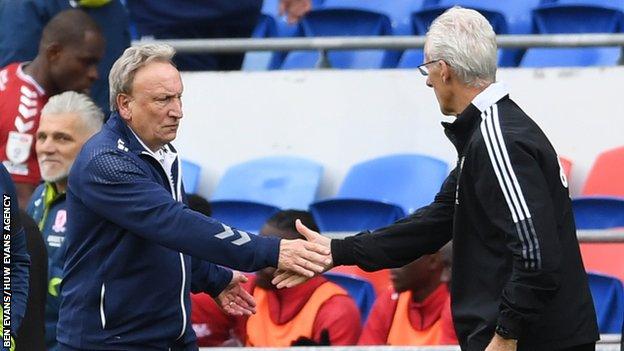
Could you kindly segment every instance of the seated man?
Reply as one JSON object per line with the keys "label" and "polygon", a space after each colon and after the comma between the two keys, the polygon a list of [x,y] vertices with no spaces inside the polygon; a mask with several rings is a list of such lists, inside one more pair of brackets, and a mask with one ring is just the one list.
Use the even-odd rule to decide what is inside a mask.
{"label": "seated man", "polygon": [[383,294],[378,297],[371,310],[358,343],[360,345],[391,345],[395,346],[414,345],[432,345],[457,344],[455,333],[451,322],[444,319],[451,319],[448,310],[450,299],[447,285],[441,281],[445,268],[441,253],[424,256],[398,269],[391,269],[391,276],[393,289],[389,289]]}
{"label": "seated man", "polygon": [[64,262],[63,253],[63,245],[67,222],[71,217],[66,210],[66,200],[65,193],[70,169],[78,153],[86,141],[101,129],[105,116],[88,96],[71,91],[51,97],[42,110],[39,126],[36,135],[36,152],[43,182],[35,191],[26,211],[38,224],[46,244],[48,255],[48,270],[47,279],[48,283],[45,313],[45,334],[47,350],[57,350],[56,334],[59,306],[59,290]]}
{"label": "seated man", "polygon": [[[355,303],[345,290],[320,275],[296,287],[277,290],[271,283],[275,269],[267,268],[260,271],[246,283],[246,288],[255,297],[257,313],[249,317],[238,318],[235,323],[231,319],[225,322],[225,326],[219,324],[223,319],[218,316],[219,312],[212,305],[196,294],[193,299],[192,321],[197,324],[203,324],[201,328],[207,328],[214,337],[227,337],[228,333],[223,331],[236,325],[235,335],[247,346],[264,347],[284,347],[294,345],[355,345],[361,331],[360,314]],[[295,228],[295,220],[298,218],[314,228],[316,227],[310,214],[304,211],[288,210],[277,213],[271,217],[260,231],[260,235],[290,239],[301,238]],[[199,321],[200,313],[206,321]],[[213,316],[209,315],[212,310]]]}

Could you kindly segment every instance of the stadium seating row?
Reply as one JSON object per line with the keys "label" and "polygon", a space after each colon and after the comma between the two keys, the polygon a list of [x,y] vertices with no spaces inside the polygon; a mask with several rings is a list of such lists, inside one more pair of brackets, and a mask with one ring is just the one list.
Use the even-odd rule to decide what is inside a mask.
{"label": "stadium seating row", "polygon": [[[334,198],[314,202],[324,167],[310,160],[293,157],[270,157],[253,160],[231,167],[223,176],[212,197],[213,217],[233,226],[254,232],[258,231],[267,218],[281,209],[293,208],[310,209],[322,231],[356,231],[375,228],[389,224],[431,201],[447,174],[448,168],[445,162],[425,155],[402,154],[382,157],[354,165],[348,173]],[[624,226],[624,189],[621,182],[612,182],[612,179],[624,179],[624,146],[600,154],[593,166],[583,190],[583,197],[572,200],[578,229],[598,229]],[[617,251],[623,248],[617,244],[583,244],[581,248],[587,269],[601,272],[589,272],[589,278],[601,332],[606,333],[619,332],[624,311],[624,291],[620,279],[624,278],[624,260]],[[389,286],[388,270],[368,274],[356,267],[340,267],[327,274],[328,278],[343,286],[354,297],[364,321],[374,301],[374,297]],[[201,170],[198,165],[185,161],[183,165],[183,178],[189,192],[195,192]],[[569,160],[561,158],[562,167],[568,178],[572,164]]]}
{"label": "stadium seating row", "polygon": [[[402,35],[424,35],[432,21],[445,10],[455,5],[476,9],[489,20],[497,34],[621,33],[624,28],[624,0],[535,0],[513,1],[485,0],[401,0],[391,1],[369,0],[327,0],[314,2],[315,8],[297,25],[287,25],[276,12],[277,5],[275,0],[266,0],[263,7],[263,12],[253,36],[258,38],[269,37],[373,36]],[[600,66],[617,64],[622,50],[617,47],[599,47],[595,48],[553,48],[507,49],[499,50],[499,65],[503,67]],[[331,67],[361,69],[392,68],[412,68],[423,62],[423,52],[419,49],[402,52],[378,50],[330,51],[327,58]],[[318,52],[302,51],[287,53],[247,53],[243,68],[248,70],[281,69],[312,69],[319,63]]]}
{"label": "stadium seating row", "polygon": [[[354,165],[347,174],[335,196],[330,199],[315,201],[324,168],[316,162],[301,158],[285,156],[261,158],[233,166],[224,174],[211,199],[214,217],[242,229],[257,232],[267,218],[281,209],[310,209],[322,231],[355,231],[373,229],[386,225],[429,203],[437,192],[448,172],[447,164],[441,160],[419,154],[400,154],[381,157]],[[578,229],[602,229],[624,226],[624,184],[612,179],[624,179],[624,146],[603,153],[596,159],[582,192],[582,196],[574,199],[573,203]],[[183,174],[185,186],[189,193],[196,192],[200,169],[198,165],[183,161]],[[570,171],[571,162],[563,158],[564,170]]]}

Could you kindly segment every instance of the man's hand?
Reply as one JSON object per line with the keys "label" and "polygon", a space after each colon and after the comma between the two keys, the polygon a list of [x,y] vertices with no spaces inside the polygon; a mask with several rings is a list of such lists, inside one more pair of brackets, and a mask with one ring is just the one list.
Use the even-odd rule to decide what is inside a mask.
{"label": "man's hand", "polygon": [[288,23],[292,24],[299,21],[305,14],[311,10],[311,0],[280,0],[279,9],[279,15],[286,15]]}
{"label": "man's hand", "polygon": [[517,351],[517,340],[509,339],[505,339],[495,333],[493,338],[490,343],[484,351]]}
{"label": "man's hand", "polygon": [[[330,266],[332,262],[330,254],[330,247],[319,241],[315,242],[298,239],[296,240],[280,240],[280,249],[278,263],[278,269],[285,271],[291,271],[296,274],[310,278],[316,274],[321,273]],[[298,225],[302,225],[298,219],[297,221]]]}
{"label": "man's hand", "polygon": [[331,261],[326,269],[327,270],[333,266],[333,259],[331,256],[331,239],[322,235],[317,232],[310,229],[303,224],[298,218],[295,222],[295,225],[298,232],[305,237],[307,241],[321,245],[328,249],[328,253],[330,256]]}
{"label": "man's hand", "polygon": [[241,283],[245,283],[248,279],[244,275],[237,271],[233,271],[232,281],[228,285],[215,299],[220,308],[230,315],[237,316],[256,314],[256,310],[255,308],[256,304],[252,296],[242,288]]}
{"label": "man's hand", "polygon": [[[325,247],[328,257],[328,259],[324,262],[322,271],[316,271],[316,273],[321,273],[333,267],[333,260],[331,256],[331,239],[325,237],[314,231],[306,227],[300,220],[296,220],[295,224],[298,231],[301,234],[306,238],[308,242]],[[278,289],[285,288],[289,288],[300,284],[306,281],[314,275],[303,274],[292,270],[280,269],[283,267],[279,267],[274,276],[272,282]]]}
{"label": "man's hand", "polygon": [[274,285],[279,289],[293,287],[307,281],[309,277],[304,276],[294,273],[290,271],[286,271],[278,269],[274,274],[274,277],[271,282]]}

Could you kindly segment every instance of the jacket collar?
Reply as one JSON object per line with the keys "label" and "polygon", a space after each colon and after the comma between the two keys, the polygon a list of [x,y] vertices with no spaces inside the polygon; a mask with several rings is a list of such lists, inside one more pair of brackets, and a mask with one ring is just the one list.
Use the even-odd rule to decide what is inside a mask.
{"label": "jacket collar", "polygon": [[[106,124],[107,127],[120,137],[117,142],[118,143],[117,147],[121,149],[125,149],[136,154],[148,154],[157,158],[154,152],[149,149],[138,137],[123,120],[120,116],[118,112],[112,112]],[[169,143],[164,147],[168,151],[177,154],[176,149]]]}
{"label": "jacket collar", "polygon": [[445,133],[449,139],[457,149],[458,154],[462,155],[465,145],[475,129],[479,124],[481,120],[481,113],[508,95],[507,87],[502,83],[491,83],[487,88],[477,95],[463,112],[458,115],[455,121],[451,123],[447,122],[441,122],[445,129]]}

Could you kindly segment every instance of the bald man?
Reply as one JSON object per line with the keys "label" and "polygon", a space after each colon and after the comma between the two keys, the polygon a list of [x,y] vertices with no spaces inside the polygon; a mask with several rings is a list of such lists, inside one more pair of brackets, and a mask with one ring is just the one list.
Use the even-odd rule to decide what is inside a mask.
{"label": "bald man", "polygon": [[49,97],[67,91],[88,92],[94,81],[98,78],[97,66],[104,53],[104,41],[100,29],[90,16],[78,9],[70,9],[59,13],[44,27],[38,53],[33,61],[29,62],[12,63],[0,70],[0,159],[7,169],[16,185],[18,198],[22,207],[26,204],[41,179],[35,152],[34,135],[38,127],[40,112]]}

